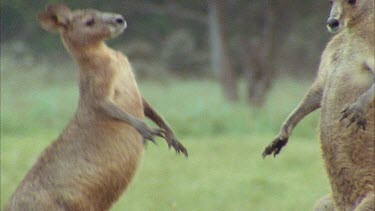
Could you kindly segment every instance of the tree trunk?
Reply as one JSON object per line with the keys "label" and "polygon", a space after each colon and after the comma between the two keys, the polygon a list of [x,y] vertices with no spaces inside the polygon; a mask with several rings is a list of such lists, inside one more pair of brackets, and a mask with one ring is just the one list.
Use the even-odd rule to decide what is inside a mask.
{"label": "tree trunk", "polygon": [[208,24],[209,32],[210,52],[211,67],[216,77],[220,77],[220,72],[221,60],[220,62],[221,53],[219,53],[223,50],[219,47],[223,47],[220,44],[220,30],[218,25],[217,16],[217,11],[215,3],[216,0],[210,0],[208,4],[208,9],[209,7],[208,14]]}
{"label": "tree trunk", "polygon": [[242,43],[247,43],[242,52],[241,62],[244,67],[247,82],[248,98],[250,104],[258,107],[263,105],[269,90],[275,77],[275,69],[274,64],[276,48],[275,11],[275,3],[269,0],[264,0],[264,6],[265,10],[264,17],[264,23],[262,32],[259,38],[252,38],[248,39],[242,36]]}
{"label": "tree trunk", "polygon": [[209,28],[211,44],[211,61],[212,67],[214,71],[219,73],[219,76],[223,92],[226,99],[230,101],[234,101],[238,100],[238,90],[237,86],[236,75],[228,53],[229,52],[228,47],[227,33],[225,21],[225,0],[208,0],[209,8]]}

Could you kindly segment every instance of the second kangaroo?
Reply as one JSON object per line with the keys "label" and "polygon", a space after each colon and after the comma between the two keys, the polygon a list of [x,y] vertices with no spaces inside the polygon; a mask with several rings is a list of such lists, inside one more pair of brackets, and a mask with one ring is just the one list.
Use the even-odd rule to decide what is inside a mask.
{"label": "second kangaroo", "polygon": [[332,8],[327,24],[329,31],[336,34],[328,44],[322,55],[318,75],[306,96],[296,109],[292,112],[284,123],[277,138],[264,150],[263,157],[272,154],[277,155],[286,144],[294,128],[302,118],[321,107],[320,134],[321,146],[332,191],[332,195],[324,197],[316,206],[316,210],[363,211],[375,211],[375,198],[374,194],[375,188],[375,119],[374,91],[375,72],[374,17],[374,0],[331,0]]}

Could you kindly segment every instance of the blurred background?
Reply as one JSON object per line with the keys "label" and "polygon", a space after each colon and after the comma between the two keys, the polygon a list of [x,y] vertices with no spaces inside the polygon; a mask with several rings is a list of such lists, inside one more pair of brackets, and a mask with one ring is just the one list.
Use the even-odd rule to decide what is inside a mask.
{"label": "blurred background", "polygon": [[[315,200],[327,193],[329,189],[320,154],[320,148],[317,138],[318,111],[308,117],[296,128],[290,142],[277,159],[261,159],[261,153],[277,134],[282,122],[302,98],[314,78],[319,62],[320,54],[329,38],[324,25],[330,9],[328,1],[301,0],[204,0],[175,1],[171,0],[114,0],[110,1],[92,0],[63,0],[72,9],[92,8],[122,14],[126,19],[128,27],[124,34],[108,42],[110,46],[125,53],[132,64],[142,93],[150,102],[171,124],[176,134],[189,151],[190,157],[186,159],[168,150],[162,139],[158,139],[158,145],[148,145],[138,173],[131,186],[112,210],[292,210],[311,210]],[[50,34],[39,27],[36,16],[47,4],[57,1],[39,0],[2,0],[1,6],[1,208],[43,150],[55,139],[75,112],[78,97],[77,80],[78,69],[64,48],[57,34]]]}

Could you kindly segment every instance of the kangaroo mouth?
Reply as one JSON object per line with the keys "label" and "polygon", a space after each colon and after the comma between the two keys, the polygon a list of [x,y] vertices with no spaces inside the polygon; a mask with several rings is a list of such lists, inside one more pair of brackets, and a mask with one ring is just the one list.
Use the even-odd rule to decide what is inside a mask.
{"label": "kangaroo mouth", "polygon": [[111,38],[117,37],[118,36],[124,32],[124,31],[127,27],[127,25],[125,21],[124,23],[120,25],[118,24],[117,24],[113,26],[112,25],[110,29],[111,31]]}
{"label": "kangaroo mouth", "polygon": [[335,34],[339,32],[340,31],[340,27],[335,27],[333,28],[329,26],[327,26],[328,31],[333,34]]}

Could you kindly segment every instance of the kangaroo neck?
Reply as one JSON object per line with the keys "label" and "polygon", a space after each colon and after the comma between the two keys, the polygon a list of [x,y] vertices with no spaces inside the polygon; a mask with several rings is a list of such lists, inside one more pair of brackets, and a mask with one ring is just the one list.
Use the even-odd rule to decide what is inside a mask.
{"label": "kangaroo neck", "polygon": [[98,43],[87,45],[81,46],[83,45],[73,45],[69,43],[65,43],[65,45],[67,49],[71,55],[75,60],[82,70],[95,68],[95,67],[99,65],[103,65],[111,60],[113,53],[114,55],[114,50],[109,47],[104,43],[106,42],[98,42]]}

